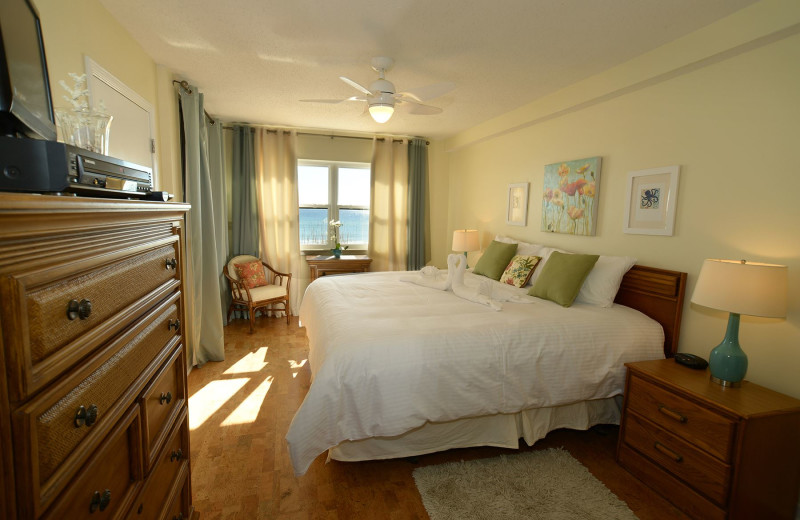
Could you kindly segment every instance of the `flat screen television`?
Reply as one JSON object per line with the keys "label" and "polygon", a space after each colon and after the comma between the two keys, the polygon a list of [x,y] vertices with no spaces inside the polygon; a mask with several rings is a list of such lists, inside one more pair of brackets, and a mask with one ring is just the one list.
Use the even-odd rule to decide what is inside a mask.
{"label": "flat screen television", "polygon": [[0,135],[9,136],[23,136],[48,140],[56,140],[56,127],[40,20],[35,6],[28,0],[0,0]]}

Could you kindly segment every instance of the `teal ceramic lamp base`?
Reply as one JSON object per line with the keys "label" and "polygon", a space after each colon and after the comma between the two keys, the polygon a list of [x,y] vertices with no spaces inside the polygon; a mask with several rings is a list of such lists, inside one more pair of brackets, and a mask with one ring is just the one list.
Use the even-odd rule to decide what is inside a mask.
{"label": "teal ceramic lamp base", "polygon": [[735,313],[730,313],[726,334],[722,342],[711,351],[709,358],[709,366],[711,373],[711,380],[721,385],[735,387],[740,386],[747,370],[748,364],[747,356],[741,348],[738,338],[740,315]]}

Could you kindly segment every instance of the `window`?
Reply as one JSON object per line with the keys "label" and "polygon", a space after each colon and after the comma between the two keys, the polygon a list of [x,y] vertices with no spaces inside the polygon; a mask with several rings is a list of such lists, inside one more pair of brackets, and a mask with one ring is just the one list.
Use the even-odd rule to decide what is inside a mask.
{"label": "window", "polygon": [[300,246],[302,250],[331,249],[335,246],[329,224],[330,220],[341,221],[339,242],[344,246],[348,246],[352,250],[367,250],[369,227],[370,181],[370,165],[362,163],[346,163],[302,160],[298,162],[298,189]]}

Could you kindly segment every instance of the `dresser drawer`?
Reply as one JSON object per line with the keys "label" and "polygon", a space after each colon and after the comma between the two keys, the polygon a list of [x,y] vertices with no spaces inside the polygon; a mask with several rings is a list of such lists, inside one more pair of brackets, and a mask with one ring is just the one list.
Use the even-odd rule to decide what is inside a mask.
{"label": "dresser drawer", "polygon": [[726,463],[731,463],[736,427],[736,422],[730,419],[641,378],[633,374],[630,379],[628,392],[625,397],[627,401],[626,407],[674,434],[710,453]]}
{"label": "dresser drawer", "polygon": [[687,484],[717,504],[722,506],[726,503],[730,486],[731,468],[714,457],[651,423],[631,411],[626,416],[622,442],[626,443]]}
{"label": "dresser drawer", "polygon": [[147,479],[143,491],[136,500],[128,518],[132,520],[148,520],[161,518],[163,513],[167,510],[170,498],[182,487],[182,483],[178,478],[180,474],[188,470],[189,444],[189,434],[186,407],[184,407],[177,423],[171,432],[163,450],[160,452],[153,471]]}
{"label": "dresser drawer", "polygon": [[126,327],[152,304],[179,287],[177,264],[173,267],[172,259],[178,258],[178,237],[173,237],[137,247],[117,250],[106,254],[74,261],[59,258],[59,263],[39,264],[20,264],[15,272],[8,273],[0,286],[0,295],[5,303],[2,310],[3,335],[7,345],[16,355],[9,360],[9,369],[16,384],[9,385],[12,399],[21,400],[33,394],[80,361]]}
{"label": "dresser drawer", "polygon": [[176,416],[183,410],[186,402],[185,389],[185,360],[183,345],[179,343],[151,383],[142,393],[140,400],[140,405],[143,411],[143,439],[145,467],[145,473],[149,473],[155,462],[158,453]]}
{"label": "dresser drawer", "polygon": [[119,518],[126,512],[142,483],[142,469],[140,441],[140,418],[138,405],[134,405],[104,441],[85,466],[79,471],[77,476],[43,517],[46,520],[110,519]]}
{"label": "dresser drawer", "polygon": [[45,506],[102,438],[124,410],[128,408],[181,339],[173,324],[178,322],[180,293],[175,293],[145,316],[132,328],[86,362],[83,367],[15,413],[15,430],[21,447],[28,443],[30,458],[20,457],[20,464],[30,465],[24,469],[32,476],[33,499],[41,506]]}
{"label": "dresser drawer", "polygon": [[183,485],[179,491],[174,497],[171,504],[164,512],[160,520],[190,520],[190,488],[189,486],[188,471],[186,476],[182,477]]}

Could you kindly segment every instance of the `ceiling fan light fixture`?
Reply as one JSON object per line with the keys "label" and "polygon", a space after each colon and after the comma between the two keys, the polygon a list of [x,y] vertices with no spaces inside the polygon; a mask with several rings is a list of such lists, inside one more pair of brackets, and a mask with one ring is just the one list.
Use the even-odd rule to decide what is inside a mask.
{"label": "ceiling fan light fixture", "polygon": [[372,118],[378,123],[386,123],[390,119],[393,114],[394,110],[394,106],[387,104],[373,104],[369,106],[369,112]]}

